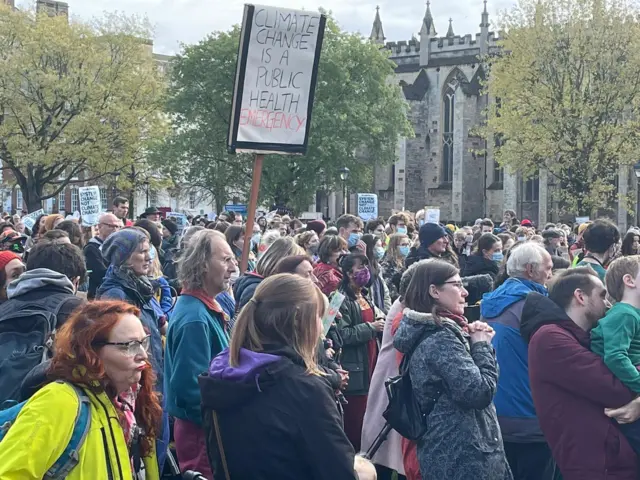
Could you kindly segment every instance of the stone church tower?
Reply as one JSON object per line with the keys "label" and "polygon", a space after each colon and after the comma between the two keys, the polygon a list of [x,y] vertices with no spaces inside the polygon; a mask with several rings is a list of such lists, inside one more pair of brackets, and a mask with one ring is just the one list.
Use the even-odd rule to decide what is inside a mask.
{"label": "stone church tower", "polygon": [[[480,15],[479,34],[455,35],[452,18],[444,36],[438,36],[429,1],[419,31],[419,40],[414,37],[410,41],[385,42],[380,12],[378,8],[369,40],[390,51],[390,59],[396,64],[395,79],[401,87],[409,106],[409,118],[414,128],[415,138],[400,138],[397,148],[397,164],[376,168],[373,192],[378,194],[380,215],[388,216],[392,210],[409,210],[414,212],[426,206],[440,207],[441,221],[472,222],[481,216],[501,221],[504,209],[514,210],[520,219],[528,218],[538,224],[559,220],[574,221],[570,217],[559,218],[559,209],[552,199],[554,184],[545,171],[540,171],[537,177],[530,179],[504,171],[493,159],[494,142],[487,142],[474,134],[474,128],[486,120],[486,108],[493,100],[482,93],[482,83],[486,75],[481,59],[499,51],[498,35],[490,30],[487,0]],[[621,168],[618,177],[618,190],[623,196],[637,188],[633,172],[628,168]],[[616,206],[605,214],[617,221],[624,230],[631,220],[625,210]]]}
{"label": "stone church tower", "polygon": [[[390,50],[390,57],[397,65],[395,69],[396,77],[410,106],[409,114],[415,133],[415,139],[400,139],[397,150],[398,162],[393,166],[376,168],[375,189],[379,196],[381,214],[389,214],[392,209],[416,211],[426,206],[440,207],[441,219],[459,222],[472,221],[479,217],[488,216],[498,219],[502,216],[505,200],[503,171],[494,165],[490,149],[486,148],[484,140],[474,135],[473,128],[484,120],[488,99],[482,92],[482,83],[486,76],[481,60],[486,55],[498,50],[495,33],[489,31],[489,17],[486,2],[481,16],[480,32],[475,35],[456,35],[451,18],[445,36],[438,36],[429,2],[419,32],[419,39],[385,43],[380,12],[377,10],[370,40]],[[488,150],[488,156],[473,152]]]}

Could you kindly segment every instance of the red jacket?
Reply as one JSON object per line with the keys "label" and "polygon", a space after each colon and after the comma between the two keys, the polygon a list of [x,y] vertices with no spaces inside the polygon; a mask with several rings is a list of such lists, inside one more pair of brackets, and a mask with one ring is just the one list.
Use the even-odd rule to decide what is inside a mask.
{"label": "red jacket", "polygon": [[617,408],[627,404],[634,398],[634,394],[621,383],[604,364],[601,358],[589,350],[590,336],[570,319],[561,308],[548,298],[533,292],[526,299],[522,315],[521,332],[524,339],[529,342],[528,352],[529,374],[534,403],[541,428],[563,476],[563,480],[638,480],[638,459],[614,421],[604,414],[604,408]]}
{"label": "red jacket", "polygon": [[319,287],[323,294],[328,296],[336,291],[343,277],[342,273],[335,267],[331,265],[320,262],[314,267],[313,273],[317,279]]}

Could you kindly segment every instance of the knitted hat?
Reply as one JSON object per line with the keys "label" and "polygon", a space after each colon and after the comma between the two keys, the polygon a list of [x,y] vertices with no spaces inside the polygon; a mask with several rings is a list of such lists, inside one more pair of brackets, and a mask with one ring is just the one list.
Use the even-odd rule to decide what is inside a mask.
{"label": "knitted hat", "polygon": [[555,229],[548,229],[542,232],[542,237],[545,239],[549,239],[562,238],[563,236],[561,232]]}
{"label": "knitted hat", "polygon": [[110,265],[119,266],[124,264],[138,248],[141,243],[148,240],[145,234],[134,228],[128,228],[114,233],[109,236],[102,246],[102,253],[103,257]]}
{"label": "knitted hat", "polygon": [[4,270],[4,269],[8,263],[15,259],[21,260],[21,258],[16,254],[10,251],[0,251],[0,271]]}
{"label": "knitted hat", "polygon": [[582,224],[581,224],[578,229],[578,234],[582,234],[591,223],[592,222],[587,222]]}
{"label": "knitted hat", "polygon": [[455,225],[451,224],[447,224],[446,227],[451,233],[453,233],[457,230],[456,229]]}
{"label": "knitted hat", "polygon": [[166,219],[161,222],[164,227],[169,231],[171,235],[175,235],[175,234],[178,230],[178,225],[173,221],[169,219]]}
{"label": "knitted hat", "polygon": [[524,219],[523,221],[522,219],[521,226],[529,227],[532,227],[533,225],[533,223],[528,219]]}
{"label": "knitted hat", "polygon": [[443,227],[438,224],[434,223],[426,223],[420,228],[419,233],[419,239],[422,246],[428,247],[434,243],[441,238],[447,236],[447,231]]}
{"label": "knitted hat", "polygon": [[55,228],[54,223],[59,220],[64,220],[64,216],[57,214],[53,214],[45,217],[45,231],[49,231]]}
{"label": "knitted hat", "polygon": [[326,223],[322,220],[313,220],[307,223],[307,230],[316,232],[320,236],[324,230],[325,231],[327,227],[326,228]]}

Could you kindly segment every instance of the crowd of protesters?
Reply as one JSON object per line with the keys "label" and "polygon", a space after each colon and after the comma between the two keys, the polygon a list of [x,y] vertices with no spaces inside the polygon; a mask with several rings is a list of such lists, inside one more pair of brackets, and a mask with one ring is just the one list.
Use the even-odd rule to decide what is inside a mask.
{"label": "crowd of protesters", "polygon": [[[637,479],[640,472],[640,372],[640,229],[623,232],[605,218],[579,225],[553,224],[538,226],[508,210],[499,222],[481,218],[469,226],[425,222],[425,212],[402,212],[366,222],[347,213],[328,226],[323,220],[303,221],[275,212],[257,217],[250,232],[243,216],[226,210],[213,221],[197,215],[185,227],[150,206],[138,220],[128,220],[129,202],[119,196],[92,228],[56,214],[36,218],[31,230],[20,216],[4,215],[0,230],[0,479],[205,479],[556,480]],[[418,438],[400,435],[388,418],[388,380],[406,377],[419,415],[411,420],[421,429]],[[240,270],[246,243],[250,243],[246,270]]]}

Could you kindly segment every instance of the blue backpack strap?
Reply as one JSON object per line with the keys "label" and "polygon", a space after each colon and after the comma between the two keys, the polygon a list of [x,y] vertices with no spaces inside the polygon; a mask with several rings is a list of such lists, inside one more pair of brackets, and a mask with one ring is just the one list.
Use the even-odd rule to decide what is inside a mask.
{"label": "blue backpack strap", "polygon": [[26,403],[26,401],[18,404],[13,404],[12,406],[8,406],[7,400],[3,406],[7,405],[7,408],[0,410],[0,441],[2,441],[8,432],[11,426],[13,425],[21,410]]}
{"label": "blue backpack strap", "polygon": [[[47,472],[43,478],[47,480],[53,480],[64,479],[69,473],[79,462],[79,452],[85,440],[90,428],[91,420],[90,412],[91,408],[90,400],[86,393],[80,388],[72,384],[68,383],[72,387],[78,396],[79,402],[78,410],[71,439],[62,454],[54,464]],[[61,381],[58,383],[67,383]]]}

